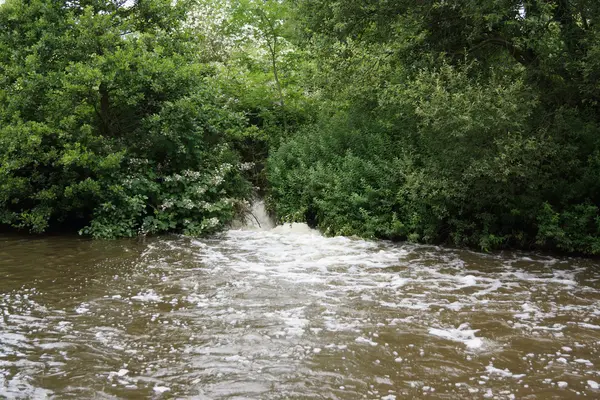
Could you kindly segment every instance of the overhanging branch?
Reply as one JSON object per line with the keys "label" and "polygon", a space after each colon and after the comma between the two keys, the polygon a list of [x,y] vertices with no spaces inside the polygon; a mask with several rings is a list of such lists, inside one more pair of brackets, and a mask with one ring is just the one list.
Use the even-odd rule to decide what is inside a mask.
{"label": "overhanging branch", "polygon": [[520,63],[525,66],[530,65],[536,61],[536,56],[532,49],[528,49],[524,50],[518,47],[509,41],[499,36],[493,36],[495,37],[490,37],[483,40],[467,50],[467,54],[474,52],[480,49],[490,45],[495,46],[502,47],[509,51],[513,58]]}

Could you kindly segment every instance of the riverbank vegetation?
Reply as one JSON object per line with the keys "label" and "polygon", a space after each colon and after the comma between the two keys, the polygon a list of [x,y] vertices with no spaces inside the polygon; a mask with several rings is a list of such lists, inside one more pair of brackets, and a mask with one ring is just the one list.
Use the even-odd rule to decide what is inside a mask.
{"label": "riverbank vegetation", "polygon": [[67,228],[81,229],[83,234],[109,238],[173,231],[196,234],[213,232],[233,217],[236,201],[247,196],[250,187],[241,176],[239,158],[232,146],[233,139],[247,128],[245,118],[229,106],[211,65],[203,61],[193,30],[186,25],[188,5],[182,2],[172,6],[170,1],[137,2],[133,7],[117,1],[8,1],[0,8],[0,178],[0,223],[35,232]]}
{"label": "riverbank vegetation", "polygon": [[210,233],[226,225],[257,186],[265,193],[271,209],[281,221],[305,221],[326,233],[466,246],[488,250],[499,248],[540,248],[587,254],[600,254],[600,3],[594,0],[427,0],[423,1],[339,0],[122,1],[97,0],[81,1],[7,0],[0,13],[0,225],[38,232],[68,227],[96,237],[117,237],[173,231],[196,235]]}

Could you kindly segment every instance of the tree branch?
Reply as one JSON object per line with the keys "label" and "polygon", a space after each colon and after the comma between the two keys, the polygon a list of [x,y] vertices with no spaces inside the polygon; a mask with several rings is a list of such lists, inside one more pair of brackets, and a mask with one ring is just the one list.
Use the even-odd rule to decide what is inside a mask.
{"label": "tree branch", "polygon": [[471,53],[487,46],[492,45],[502,47],[508,50],[511,55],[521,64],[526,66],[530,65],[535,62],[537,58],[532,49],[528,49],[524,50],[519,48],[512,43],[505,39],[499,36],[494,36],[483,40],[474,46],[467,50],[467,53]]}

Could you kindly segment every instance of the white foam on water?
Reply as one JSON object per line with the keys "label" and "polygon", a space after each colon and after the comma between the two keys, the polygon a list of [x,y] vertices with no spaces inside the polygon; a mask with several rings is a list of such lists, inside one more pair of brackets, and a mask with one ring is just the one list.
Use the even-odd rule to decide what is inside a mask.
{"label": "white foam on water", "polygon": [[395,277],[385,286],[388,286],[392,288],[398,288],[403,286],[407,284],[410,280],[406,278],[396,277]]}
{"label": "white foam on water", "polygon": [[475,276],[471,275],[467,275],[465,276],[461,276],[456,279],[465,287],[474,286],[477,284],[477,280]]}
{"label": "white foam on water", "polygon": [[160,302],[162,301],[162,297],[157,294],[153,289],[149,289],[143,292],[139,292],[137,295],[131,297],[132,300],[135,300],[143,302]]}
{"label": "white foam on water", "polygon": [[583,328],[595,330],[600,330],[600,325],[596,325],[587,323],[580,323],[582,322],[578,323],[578,326]]}
{"label": "white foam on water", "polygon": [[163,386],[154,386],[153,388],[154,392],[161,394],[171,390],[169,387]]}
{"label": "white foam on water", "polygon": [[496,291],[504,286],[503,282],[499,279],[494,280],[493,278],[491,281],[490,279],[488,286],[484,289],[480,290],[473,295],[476,296],[482,296],[490,294]]}
{"label": "white foam on water", "polygon": [[510,371],[507,369],[503,369],[497,368],[492,365],[488,365],[486,368],[486,372],[491,375],[494,375],[507,378],[513,378],[518,379],[522,378],[526,375],[524,374],[515,374]]}
{"label": "white foam on water", "polygon": [[321,234],[316,230],[310,228],[307,224],[303,223],[286,223],[272,228],[270,232],[281,234],[302,235],[306,235],[321,236]]}
{"label": "white foam on water", "polygon": [[[0,303],[8,302],[14,307],[4,311],[10,331],[0,324],[0,368],[27,371],[32,377],[54,367],[53,373],[64,373],[71,359],[79,355],[65,344],[73,343],[104,363],[87,376],[93,388],[104,387],[107,374],[119,390],[140,390],[183,399],[200,393],[208,398],[268,398],[274,389],[289,397],[342,397],[336,391],[343,385],[345,398],[403,398],[414,393],[389,393],[390,386],[414,384],[418,395],[446,392],[441,382],[448,383],[448,397],[461,398],[472,395],[511,398],[517,386],[525,397],[534,386],[549,378],[548,391],[565,394],[556,382],[566,382],[567,389],[595,396],[599,373],[590,367],[599,362],[595,334],[600,313],[599,289],[589,283],[600,276],[593,271],[570,268],[571,262],[531,256],[530,261],[518,256],[486,255],[442,248],[340,237],[325,237],[304,224],[288,224],[277,227],[230,230],[215,238],[195,239],[182,237],[150,239],[132,271],[119,272],[120,280],[109,279],[103,294],[88,285],[61,309],[35,305],[25,298],[0,294]],[[47,331],[47,336],[33,345],[31,333]],[[30,359],[31,349],[44,354],[44,358]]]}
{"label": "white foam on water", "polygon": [[356,343],[362,344],[366,344],[372,346],[377,346],[378,344],[378,343],[367,338],[361,337],[357,337],[355,340]]}
{"label": "white foam on water", "polygon": [[448,328],[444,329],[434,328],[429,329],[428,334],[452,341],[462,343],[470,350],[481,349],[484,344],[483,339],[475,336],[475,333],[479,332],[479,330],[468,329],[470,324],[465,323],[456,328]]}
{"label": "white foam on water", "polygon": [[85,303],[80,304],[75,310],[76,313],[79,314],[84,314],[88,312],[89,312],[89,304]]}
{"label": "white foam on water", "polygon": [[283,331],[285,335],[292,336],[300,336],[304,335],[307,326],[309,322],[308,319],[304,318],[304,307],[294,309],[278,311],[274,313],[265,313],[264,316],[270,319],[273,318],[279,321],[284,324]]}
{"label": "white foam on water", "polygon": [[47,350],[64,349],[72,347],[73,345],[72,343],[62,342],[51,342],[47,343],[40,343],[36,344],[42,349]]}

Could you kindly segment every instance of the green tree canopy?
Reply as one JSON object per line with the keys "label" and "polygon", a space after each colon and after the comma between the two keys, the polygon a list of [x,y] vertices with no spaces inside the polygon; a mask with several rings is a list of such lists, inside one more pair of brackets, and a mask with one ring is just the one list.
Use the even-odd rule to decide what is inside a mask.
{"label": "green tree canopy", "polygon": [[231,219],[235,199],[242,197],[248,188],[239,175],[236,158],[228,147],[229,135],[245,126],[244,118],[223,106],[209,66],[199,62],[199,48],[186,24],[186,3],[163,0],[148,0],[132,2],[100,0],[78,1],[9,0],[0,11],[0,223],[39,232],[50,228],[87,226],[83,232],[102,237],[131,236],[139,233],[178,230],[196,233],[212,230]]}
{"label": "green tree canopy", "polygon": [[[590,0],[518,0],[486,1],[462,0],[384,1],[298,0],[298,12],[304,44],[315,57],[317,66],[306,85],[321,96],[321,122],[281,148],[271,161],[273,203],[283,217],[313,220],[316,225],[331,232],[477,246],[485,249],[512,246],[527,247],[538,246],[593,254],[600,252],[600,182],[597,178],[599,149],[598,66],[600,3]],[[366,170],[380,171],[387,176],[369,175]]]}

